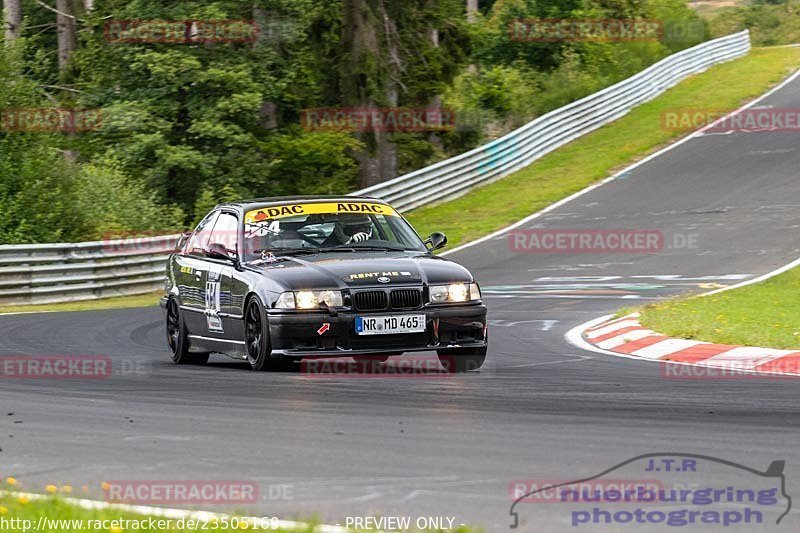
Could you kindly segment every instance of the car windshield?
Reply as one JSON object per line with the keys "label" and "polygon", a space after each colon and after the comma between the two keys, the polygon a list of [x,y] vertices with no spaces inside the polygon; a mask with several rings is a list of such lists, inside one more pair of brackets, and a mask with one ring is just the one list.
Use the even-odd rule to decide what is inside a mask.
{"label": "car windshield", "polygon": [[252,261],[275,254],[321,253],[331,251],[375,251],[388,250],[411,251],[428,251],[412,227],[392,208],[386,204],[370,202],[325,202],[321,203],[301,203],[262,207],[248,212],[245,217],[244,239],[245,261]]}

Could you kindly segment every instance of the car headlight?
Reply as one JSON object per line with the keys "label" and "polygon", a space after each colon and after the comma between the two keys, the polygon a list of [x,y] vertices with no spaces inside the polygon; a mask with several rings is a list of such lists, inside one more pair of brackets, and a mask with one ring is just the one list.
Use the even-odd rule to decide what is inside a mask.
{"label": "car headlight", "polygon": [[300,290],[302,291],[285,292],[281,294],[276,302],[275,307],[279,309],[316,309],[322,306],[331,307],[339,307],[343,305],[343,300],[341,291],[331,290]]}
{"label": "car headlight", "polygon": [[446,303],[465,302],[477,300],[481,299],[480,291],[476,283],[469,284],[463,283],[455,283],[447,285],[433,285],[429,287],[429,301],[432,303]]}

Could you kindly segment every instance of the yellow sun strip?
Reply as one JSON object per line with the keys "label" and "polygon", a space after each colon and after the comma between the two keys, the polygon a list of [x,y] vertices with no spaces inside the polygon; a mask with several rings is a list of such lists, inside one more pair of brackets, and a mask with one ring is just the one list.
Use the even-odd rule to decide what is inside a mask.
{"label": "yellow sun strip", "polygon": [[327,214],[350,213],[373,214],[392,216],[400,216],[393,208],[385,204],[370,202],[330,202],[326,203],[313,203],[289,204],[265,207],[250,211],[245,216],[245,223],[252,223],[296,216],[316,214]]}

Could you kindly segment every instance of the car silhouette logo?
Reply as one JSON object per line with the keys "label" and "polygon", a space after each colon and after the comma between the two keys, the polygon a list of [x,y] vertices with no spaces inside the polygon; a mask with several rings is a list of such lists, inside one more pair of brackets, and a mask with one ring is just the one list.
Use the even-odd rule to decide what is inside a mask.
{"label": "car silhouette logo", "polygon": [[378,277],[377,280],[379,283],[383,283],[385,284],[390,282],[392,280],[388,277],[382,276],[383,277]]}

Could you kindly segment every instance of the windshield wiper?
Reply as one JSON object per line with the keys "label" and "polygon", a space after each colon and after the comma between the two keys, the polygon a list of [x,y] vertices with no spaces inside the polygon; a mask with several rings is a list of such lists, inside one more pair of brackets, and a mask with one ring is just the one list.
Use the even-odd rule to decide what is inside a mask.
{"label": "windshield wiper", "polygon": [[[257,254],[271,254],[276,257],[290,256],[295,255],[306,255],[324,253],[370,251],[409,251],[403,248],[384,246],[370,245],[368,246],[346,246],[315,248],[279,248],[259,250],[254,251]],[[258,258],[256,261],[262,260]]]}
{"label": "windshield wiper", "polygon": [[355,249],[346,247],[342,248],[332,248],[278,248],[259,250],[257,250],[253,253],[260,254],[271,254],[276,257],[281,257],[295,255],[305,255],[322,253],[343,251],[347,252],[352,251],[356,251]]}
{"label": "windshield wiper", "polygon": [[404,248],[387,246],[375,245],[359,246],[357,245],[352,247],[356,251],[362,250],[379,251],[412,251]]}

